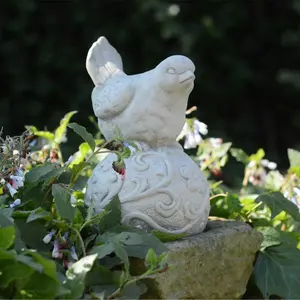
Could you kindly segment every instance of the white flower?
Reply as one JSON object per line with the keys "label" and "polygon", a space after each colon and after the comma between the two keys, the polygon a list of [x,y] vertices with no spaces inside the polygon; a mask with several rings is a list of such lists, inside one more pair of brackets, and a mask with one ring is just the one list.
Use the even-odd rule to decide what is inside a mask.
{"label": "white flower", "polygon": [[3,186],[6,182],[5,179],[2,178],[0,181],[0,182]]}
{"label": "white flower", "polygon": [[300,188],[294,187],[294,190],[293,188],[294,193],[298,196],[300,196]]}
{"label": "white flower", "polygon": [[46,151],[50,149],[50,145],[48,144],[47,144],[42,147],[42,151]]}
{"label": "white flower", "polygon": [[19,151],[17,150],[13,150],[13,155],[19,155]]}
{"label": "white flower", "polygon": [[28,167],[30,163],[29,163],[28,159],[24,158],[21,158],[20,161],[20,166],[24,168],[24,169],[28,169],[26,168]]}
{"label": "white flower", "polygon": [[179,137],[181,137],[185,136],[185,140],[184,147],[186,149],[196,148],[201,142],[202,138],[200,134],[204,135],[208,134],[207,125],[195,119],[193,123],[193,129],[192,131],[186,122],[184,126],[182,132]]}
{"label": "white flower", "polygon": [[10,208],[13,208],[21,204],[21,200],[19,198],[17,199],[11,204],[10,203]]}
{"label": "white flower", "polygon": [[62,256],[62,254],[59,250],[59,244],[57,240],[54,241],[54,246],[52,252],[52,257],[55,258],[61,258]]}
{"label": "white flower", "polygon": [[66,243],[69,237],[69,233],[67,232],[66,232],[61,239],[63,243]]}
{"label": "white flower", "polygon": [[266,159],[262,159],[261,161],[261,165],[270,169],[271,170],[275,170],[277,168],[277,164],[274,162],[270,162],[270,161]]}
{"label": "white flower", "polygon": [[294,196],[293,199],[292,197],[290,201],[292,202],[299,207],[299,204],[296,198]]}
{"label": "white flower", "polygon": [[67,166],[73,162],[74,158],[74,157],[72,154],[68,159],[66,163],[64,164]]}
{"label": "white flower", "polygon": [[47,244],[51,241],[52,238],[56,231],[54,230],[53,230],[47,234],[43,239],[43,242]]}
{"label": "white flower", "polygon": [[268,167],[270,170],[275,170],[277,168],[277,164],[274,162],[269,162]]}
{"label": "white flower", "polygon": [[24,186],[24,177],[22,176],[23,177],[19,176],[11,175],[10,178],[12,183],[11,184],[12,187],[17,190],[19,188]]}
{"label": "white flower", "polygon": [[212,147],[215,148],[219,148],[221,145],[223,141],[221,138],[210,138],[209,140],[211,144]]}
{"label": "white flower", "polygon": [[76,253],[75,248],[74,246],[71,246],[70,250],[71,256],[74,260],[78,260],[78,257]]}
{"label": "white flower", "polygon": [[265,181],[266,175],[267,175],[265,170],[262,168],[258,169],[254,171],[251,171],[251,173],[249,177],[249,182],[256,186],[263,186],[263,185]]}
{"label": "white flower", "polygon": [[201,135],[198,133],[194,134],[192,133],[188,133],[185,138],[184,149],[190,149],[195,148],[201,143],[202,139]]}
{"label": "white flower", "polygon": [[24,173],[22,169],[20,168],[18,168],[16,172],[16,176],[24,177]]}
{"label": "white flower", "polygon": [[286,190],[283,194],[285,198],[290,199],[288,190]]}
{"label": "white flower", "polygon": [[76,198],[72,195],[71,194],[70,200],[71,204],[76,204],[77,202]]}
{"label": "white flower", "polygon": [[12,187],[10,183],[6,183],[8,184],[6,185],[9,190],[9,192],[12,198],[17,192],[17,190],[16,189]]}
{"label": "white flower", "polygon": [[9,150],[7,146],[4,145],[0,147],[0,153],[7,154],[8,154]]}
{"label": "white flower", "polygon": [[201,135],[206,135],[208,132],[207,125],[204,123],[197,120],[194,120],[194,128],[199,131],[199,133],[203,134]]}
{"label": "white flower", "polygon": [[176,4],[172,4],[168,7],[167,12],[170,16],[174,16],[178,15],[178,14],[180,11],[180,6]]}

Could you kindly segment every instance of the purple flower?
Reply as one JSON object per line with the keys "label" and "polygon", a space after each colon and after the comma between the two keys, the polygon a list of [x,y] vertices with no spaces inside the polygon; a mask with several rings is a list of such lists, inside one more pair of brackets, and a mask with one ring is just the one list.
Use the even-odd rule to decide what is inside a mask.
{"label": "purple flower", "polygon": [[78,259],[78,257],[76,253],[75,248],[74,246],[71,246],[70,250],[71,256],[73,259],[77,261]]}
{"label": "purple flower", "polygon": [[56,231],[54,230],[53,230],[47,234],[43,239],[43,242],[47,244],[51,241],[52,238]]}
{"label": "purple flower", "polygon": [[21,200],[19,198],[15,200],[14,201],[11,205],[10,203],[10,208],[14,208],[21,204]]}

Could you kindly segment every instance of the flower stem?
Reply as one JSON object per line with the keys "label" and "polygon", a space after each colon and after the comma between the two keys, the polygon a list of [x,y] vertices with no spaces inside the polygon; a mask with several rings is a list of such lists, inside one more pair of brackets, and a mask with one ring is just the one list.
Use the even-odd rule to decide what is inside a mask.
{"label": "flower stem", "polygon": [[86,252],[84,243],[80,233],[78,230],[70,226],[70,227],[76,234],[79,240],[82,250],[83,256],[86,256]]}
{"label": "flower stem", "polygon": [[227,195],[227,192],[226,194],[222,193],[218,194],[217,194],[210,197],[210,201],[215,198],[223,196],[224,197],[228,196]]}

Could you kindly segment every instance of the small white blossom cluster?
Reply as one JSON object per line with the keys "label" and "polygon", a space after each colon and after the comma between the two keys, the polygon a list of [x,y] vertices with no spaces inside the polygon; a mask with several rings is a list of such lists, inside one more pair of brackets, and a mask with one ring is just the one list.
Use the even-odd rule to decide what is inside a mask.
{"label": "small white blossom cluster", "polygon": [[267,173],[266,169],[273,170],[277,169],[277,164],[266,159],[262,159],[260,162],[254,161],[255,160],[250,161],[246,167],[246,169],[248,180],[252,185],[257,186],[264,186]]}
{"label": "small white blossom cluster", "polygon": [[196,119],[194,119],[192,124],[192,128],[189,126],[187,122],[185,123],[181,134],[185,136],[184,149],[192,149],[197,147],[201,142],[203,140],[201,134],[205,136],[208,132],[207,125],[203,123]]}
{"label": "small white blossom cluster", "polygon": [[10,205],[11,208],[15,208],[21,204],[21,199],[16,197],[19,189],[24,186],[24,170],[26,169],[28,162],[27,158],[28,154],[27,147],[29,143],[29,139],[23,136],[14,138],[7,136],[4,140],[0,135],[0,153],[1,157],[0,162],[0,194],[4,193],[9,195],[13,198],[13,202]]}
{"label": "small white blossom cluster", "polygon": [[[207,135],[208,131],[207,126],[205,123],[201,122],[195,118],[191,118],[193,119],[187,119],[185,123],[181,132],[177,138],[178,141],[185,137],[184,148],[185,149],[192,149],[197,147],[201,142],[203,140],[201,135]],[[196,107],[192,107],[191,109],[186,112],[187,115],[196,110],[197,109]]]}

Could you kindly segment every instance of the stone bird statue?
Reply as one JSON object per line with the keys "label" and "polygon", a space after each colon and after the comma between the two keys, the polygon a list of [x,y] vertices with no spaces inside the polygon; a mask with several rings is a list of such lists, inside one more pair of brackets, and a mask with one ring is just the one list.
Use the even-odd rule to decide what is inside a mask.
{"label": "stone bird statue", "polygon": [[93,81],[95,86],[92,92],[92,101],[94,113],[98,119],[98,123],[102,133],[108,141],[112,140],[119,131],[124,140],[130,140],[145,143],[152,148],[176,144],[176,138],[180,133],[185,122],[185,114],[188,98],[193,88],[194,84],[195,74],[194,76],[195,67],[192,61],[187,57],[180,55],[171,56],[164,60],[153,69],[143,73],[135,75],[128,75],[123,71],[122,60],[120,55],[105,37],[100,37],[91,47],[88,53],[86,61],[86,66],[88,73]]}

